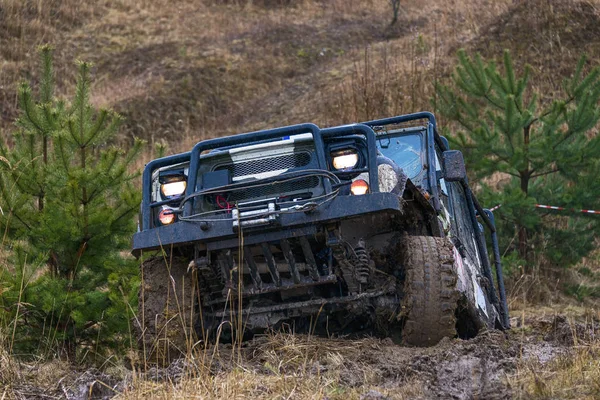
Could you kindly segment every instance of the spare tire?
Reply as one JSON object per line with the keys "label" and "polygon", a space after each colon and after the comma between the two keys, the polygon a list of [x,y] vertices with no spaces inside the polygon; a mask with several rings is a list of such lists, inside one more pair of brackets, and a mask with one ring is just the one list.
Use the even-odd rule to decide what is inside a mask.
{"label": "spare tire", "polygon": [[404,236],[401,245],[401,260],[405,273],[403,288],[402,311],[401,315],[404,322],[401,335],[403,343],[414,346],[429,346],[437,344],[444,337],[456,337],[456,318],[455,313],[460,295],[457,289],[457,275],[451,243],[446,238],[419,236]]}

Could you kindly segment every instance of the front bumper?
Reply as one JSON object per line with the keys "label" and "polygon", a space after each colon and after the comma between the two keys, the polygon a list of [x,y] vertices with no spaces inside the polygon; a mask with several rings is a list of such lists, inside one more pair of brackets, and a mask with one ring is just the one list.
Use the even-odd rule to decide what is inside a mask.
{"label": "front bumper", "polygon": [[[281,214],[278,218],[277,224],[244,229],[244,244],[250,244],[257,243],[289,237],[303,236],[316,232],[316,225],[335,222],[359,216],[382,212],[401,212],[401,203],[397,194],[387,193],[373,193],[360,196],[339,196],[311,211],[288,214]],[[152,250],[182,246],[192,244],[202,244],[209,250],[236,247],[239,240],[239,232],[234,229],[234,221],[230,219],[225,219],[221,221],[212,221],[205,224],[202,230],[199,222],[180,221],[171,225],[146,230],[136,233],[133,237],[133,254],[137,256],[144,250]]]}

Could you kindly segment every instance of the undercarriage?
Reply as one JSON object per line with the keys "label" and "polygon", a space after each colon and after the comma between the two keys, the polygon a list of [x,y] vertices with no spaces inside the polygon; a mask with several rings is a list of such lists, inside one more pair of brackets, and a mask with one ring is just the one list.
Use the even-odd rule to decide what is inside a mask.
{"label": "undercarriage", "polygon": [[354,247],[340,240],[330,241],[328,245],[303,235],[302,237],[244,247],[242,251],[230,249],[220,251],[212,255],[216,262],[208,262],[207,258],[197,259],[194,264],[198,271],[200,300],[203,311],[204,330],[215,330],[225,319],[239,315],[239,306],[246,331],[258,331],[276,327],[291,320],[304,317],[317,317],[320,312],[326,317],[333,314],[344,315],[344,321],[337,329],[332,322],[330,331],[344,330],[352,313],[358,316],[385,313],[392,315],[398,308],[400,300],[395,277],[376,268],[363,242]]}
{"label": "undercarriage", "polygon": [[[455,310],[459,295],[456,289],[457,278],[450,244],[447,239],[422,236],[410,236],[406,231],[390,230],[380,234],[381,227],[400,226],[386,213],[314,229],[313,233],[256,243],[240,234],[239,247],[214,249],[196,257],[174,256],[168,269],[171,276],[152,278],[152,272],[147,272],[144,287],[154,293],[151,298],[142,294],[139,302],[148,301],[152,309],[144,309],[144,315],[165,316],[161,320],[146,319],[146,330],[160,333],[148,336],[147,347],[158,347],[151,341],[162,332],[170,332],[168,349],[182,349],[194,337],[207,341],[241,339],[271,329],[288,329],[294,332],[326,335],[367,333],[389,336],[410,345],[425,345],[437,343],[442,337],[455,334]],[[184,280],[192,283],[183,288],[173,281],[172,300],[157,301],[155,292],[151,290],[158,280],[172,280],[174,270],[183,271]],[[405,330],[424,318],[443,325],[423,336],[417,331]],[[414,304],[424,293],[433,304],[416,314],[410,310],[423,306]],[[164,260],[152,258],[143,265],[148,270],[165,269]],[[360,233],[368,235],[360,238],[355,226],[364,226]],[[426,284],[425,277],[431,281],[430,287],[415,289]],[[435,289],[435,285],[445,285],[443,290]],[[223,242],[219,246],[226,246],[232,242]],[[407,222],[404,215],[400,221]]]}

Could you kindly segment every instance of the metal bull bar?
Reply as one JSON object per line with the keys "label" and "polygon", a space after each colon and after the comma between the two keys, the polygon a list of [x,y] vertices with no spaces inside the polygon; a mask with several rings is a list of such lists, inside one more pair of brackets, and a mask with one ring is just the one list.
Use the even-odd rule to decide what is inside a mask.
{"label": "metal bull bar", "polygon": [[[226,146],[234,146],[249,143],[274,140],[288,136],[305,133],[312,133],[319,169],[328,171],[328,162],[325,153],[324,137],[332,137],[351,134],[364,134],[368,143],[369,158],[368,162],[370,185],[373,191],[378,191],[377,154],[375,133],[371,128],[363,124],[354,124],[321,130],[315,124],[302,124],[285,127],[208,140],[195,145],[190,155],[190,164],[186,197],[191,196],[195,192],[200,155],[204,151]],[[193,205],[191,201],[184,206],[183,215],[190,215]],[[331,182],[324,180],[326,195],[332,191]]]}
{"label": "metal bull bar", "polygon": [[[324,152],[324,146],[320,130],[315,124],[302,124],[273,129],[242,134],[234,136],[212,139],[197,143],[191,151],[188,181],[186,192],[186,197],[193,195],[197,190],[196,185],[200,160],[200,155],[204,151],[227,146],[233,146],[262,141],[274,140],[288,136],[306,133],[311,133],[315,144],[315,150],[318,162],[319,168],[323,169],[327,169],[327,163]],[[186,203],[182,215],[187,216],[191,214],[193,207],[193,200]],[[326,183],[326,191],[331,191],[330,184]]]}
{"label": "metal bull bar", "polygon": [[[196,186],[200,156],[203,151],[232,146],[238,146],[249,143],[266,142],[289,136],[305,133],[312,133],[319,168],[324,171],[328,171],[327,158],[325,154],[324,138],[354,134],[364,135],[368,144],[368,166],[371,191],[378,192],[377,154],[375,133],[370,127],[364,124],[354,124],[324,129],[322,130],[314,124],[300,124],[285,127],[242,134],[233,136],[211,139],[197,143],[191,152],[187,152],[154,160],[147,164],[143,172],[143,187],[140,223],[140,230],[144,231],[150,229],[152,225],[152,208],[161,205],[161,202],[151,203],[152,175],[155,170],[162,167],[190,161],[185,197],[192,197],[196,193]],[[193,208],[193,201],[187,201],[184,207],[182,217],[190,216]],[[331,181],[324,180],[324,184],[326,193],[332,193]]]}

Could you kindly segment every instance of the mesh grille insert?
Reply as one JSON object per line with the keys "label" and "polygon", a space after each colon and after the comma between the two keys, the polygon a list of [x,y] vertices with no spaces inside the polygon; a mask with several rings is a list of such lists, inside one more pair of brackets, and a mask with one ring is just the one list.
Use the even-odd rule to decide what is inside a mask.
{"label": "mesh grille insert", "polygon": [[261,159],[257,159],[238,163],[221,165],[215,168],[215,170],[229,170],[232,176],[233,177],[237,177],[250,175],[273,171],[301,167],[308,165],[311,160],[311,155],[307,152],[299,152],[301,153],[296,153]]}
{"label": "mesh grille insert", "polygon": [[318,186],[320,182],[320,178],[313,176],[308,177],[296,180],[253,188],[238,190],[231,192],[229,199],[230,202],[253,199],[254,198],[266,197],[285,194],[296,193],[314,188]]}

